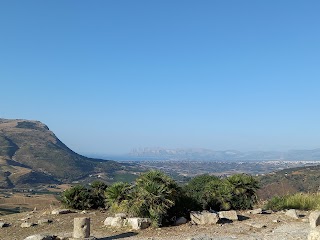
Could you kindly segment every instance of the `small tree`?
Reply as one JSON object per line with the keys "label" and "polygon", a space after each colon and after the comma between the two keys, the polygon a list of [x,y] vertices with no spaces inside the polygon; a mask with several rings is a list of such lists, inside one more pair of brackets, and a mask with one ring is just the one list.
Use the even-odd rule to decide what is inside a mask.
{"label": "small tree", "polygon": [[256,192],[259,188],[259,182],[252,176],[245,174],[236,174],[232,176],[227,178],[227,181],[232,184],[233,188],[234,188],[233,193],[232,202],[231,200],[232,206],[232,208],[237,209],[249,209],[253,207],[257,200]]}
{"label": "small tree", "polygon": [[61,196],[61,200],[66,206],[70,208],[82,210],[86,209],[90,209],[95,205],[94,200],[94,198],[90,192],[90,190],[81,185],[77,185],[73,187],[64,191]]}

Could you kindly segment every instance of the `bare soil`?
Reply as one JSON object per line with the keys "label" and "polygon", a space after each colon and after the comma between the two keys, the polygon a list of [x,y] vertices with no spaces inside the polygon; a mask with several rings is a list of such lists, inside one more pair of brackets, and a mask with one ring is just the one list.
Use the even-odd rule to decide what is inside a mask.
{"label": "bare soil", "polygon": [[[106,217],[111,215],[107,212],[97,211],[88,211],[84,213],[79,212],[61,215],[52,215],[50,207],[48,209],[2,216],[1,221],[9,223],[9,227],[0,228],[0,240],[21,240],[33,234],[47,234],[60,236],[71,237],[73,229],[73,219],[76,217],[90,217],[91,221],[91,235],[101,240],[121,239],[140,240],[185,240],[193,238],[197,240],[205,240],[214,239],[220,240],[241,239],[245,240],[262,239],[271,240],[292,239],[306,239],[310,230],[309,223],[307,221],[309,212],[300,212],[300,219],[292,219],[281,212],[269,214],[264,214],[252,215],[245,212],[238,212],[242,221],[237,221],[207,226],[200,226],[192,225],[188,223],[180,226],[174,226],[159,228],[152,228],[136,231],[126,228],[106,228],[103,223]],[[53,223],[37,225],[29,228],[20,228],[21,223],[26,222],[36,223],[41,219],[50,219]]]}

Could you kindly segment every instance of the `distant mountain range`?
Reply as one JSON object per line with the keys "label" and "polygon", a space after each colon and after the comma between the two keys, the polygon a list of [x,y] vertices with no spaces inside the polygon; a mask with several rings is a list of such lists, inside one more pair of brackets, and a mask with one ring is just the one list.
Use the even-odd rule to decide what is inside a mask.
{"label": "distant mountain range", "polygon": [[59,140],[51,130],[44,124],[38,121],[0,119],[0,187],[7,188],[33,184],[52,183],[69,182],[87,177],[91,175],[102,173],[111,177],[117,171],[125,169],[125,165],[114,161],[89,158],[75,153]]}
{"label": "distant mountain range", "polygon": [[206,149],[192,149],[194,148],[186,149],[176,149],[154,148],[133,149],[126,157],[130,159],[143,160],[190,160],[223,161],[256,161],[279,160],[289,160],[293,161],[306,160],[320,160],[320,149],[306,150],[292,150],[284,152],[276,151],[252,151],[244,152],[233,150],[217,151]]}

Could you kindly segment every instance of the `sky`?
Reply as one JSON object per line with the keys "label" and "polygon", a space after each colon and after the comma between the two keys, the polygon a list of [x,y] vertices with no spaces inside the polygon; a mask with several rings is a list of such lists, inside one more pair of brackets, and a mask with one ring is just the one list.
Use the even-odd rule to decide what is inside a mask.
{"label": "sky", "polygon": [[214,150],[236,149],[241,151],[262,150],[312,149],[320,147],[320,13],[320,1],[270,0],[266,1],[246,0],[201,0],[197,1],[183,0],[169,0],[153,1],[147,0],[71,1],[21,1],[0,1],[0,118],[38,120],[44,123],[67,145],[78,153],[124,154],[135,148],[150,147],[179,148],[206,148]]}

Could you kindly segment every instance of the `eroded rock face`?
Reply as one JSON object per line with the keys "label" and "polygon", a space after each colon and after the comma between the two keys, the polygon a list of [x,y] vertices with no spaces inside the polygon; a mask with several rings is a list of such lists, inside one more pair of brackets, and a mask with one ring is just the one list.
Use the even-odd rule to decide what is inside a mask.
{"label": "eroded rock face", "polygon": [[315,228],[320,225],[320,211],[314,211],[310,213],[309,217],[309,221],[311,228]]}
{"label": "eroded rock face", "polygon": [[190,212],[191,223],[199,225],[205,225],[216,224],[219,220],[220,219],[218,214],[217,213],[213,213],[208,211],[201,211],[203,212],[196,211],[192,211],[194,212]]}

